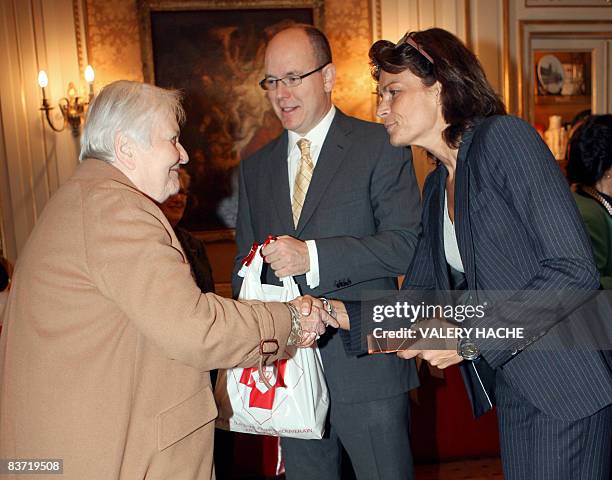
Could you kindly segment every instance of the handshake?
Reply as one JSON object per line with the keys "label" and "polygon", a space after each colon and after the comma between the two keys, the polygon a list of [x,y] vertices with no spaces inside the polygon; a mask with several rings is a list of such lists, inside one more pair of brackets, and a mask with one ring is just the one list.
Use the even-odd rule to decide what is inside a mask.
{"label": "handshake", "polygon": [[330,301],[324,298],[317,298],[306,295],[297,298],[291,301],[286,303],[291,315],[292,324],[288,344],[289,345],[305,348],[312,346],[317,339],[325,333],[327,327],[338,328],[340,327],[337,316],[337,311]]}

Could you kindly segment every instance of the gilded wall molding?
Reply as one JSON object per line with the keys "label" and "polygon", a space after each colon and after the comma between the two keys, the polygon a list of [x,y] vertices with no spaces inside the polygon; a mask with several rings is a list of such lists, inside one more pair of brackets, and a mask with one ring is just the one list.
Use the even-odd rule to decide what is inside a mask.
{"label": "gilded wall molding", "polygon": [[[524,119],[528,120],[530,91],[525,92],[525,88],[531,88],[526,77],[527,70],[525,64],[531,57],[531,43],[534,38],[558,37],[577,38],[612,38],[612,20],[542,20],[530,19],[518,21],[519,48],[517,55],[517,74],[518,96],[517,115]],[[545,25],[546,30],[532,30]],[[606,24],[608,28],[597,28]],[[583,27],[595,27],[589,30]]]}
{"label": "gilded wall molding", "polygon": [[503,43],[502,47],[503,51],[502,56],[502,67],[503,89],[503,100],[507,110],[511,113],[512,109],[510,91],[510,72],[511,68],[510,45],[510,11],[509,0],[502,0],[502,29]]}

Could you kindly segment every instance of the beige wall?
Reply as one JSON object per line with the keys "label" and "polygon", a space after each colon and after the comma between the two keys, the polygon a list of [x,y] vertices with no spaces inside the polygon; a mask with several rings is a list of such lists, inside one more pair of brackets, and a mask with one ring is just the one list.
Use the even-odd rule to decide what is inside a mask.
{"label": "beige wall", "polygon": [[[405,32],[422,30],[434,27],[444,28],[461,38],[479,57],[493,86],[501,93],[501,67],[499,51],[500,40],[499,27],[496,20],[499,16],[500,2],[492,0],[372,0],[374,14],[372,20],[375,37],[395,41],[399,40]],[[418,182],[422,186],[427,175],[435,166],[422,149],[414,148],[414,164]]]}
{"label": "beige wall", "polygon": [[[78,81],[79,76],[73,7],[69,0],[1,0],[0,5],[0,101],[0,212],[2,249],[5,256],[14,262],[49,197],[71,174],[76,164],[77,141],[68,130],[56,135],[44,127],[40,111],[41,95],[37,83],[38,69],[46,69],[50,80],[47,92],[55,101],[65,95],[65,88],[70,80]],[[57,108],[53,113],[54,120],[59,125]]]}
{"label": "beige wall", "polygon": [[455,34],[465,42],[479,57],[493,86],[501,92],[501,61],[502,25],[501,16],[502,2],[497,0],[373,0],[373,27],[376,37],[396,41],[407,31],[421,30],[433,27],[443,28]]}

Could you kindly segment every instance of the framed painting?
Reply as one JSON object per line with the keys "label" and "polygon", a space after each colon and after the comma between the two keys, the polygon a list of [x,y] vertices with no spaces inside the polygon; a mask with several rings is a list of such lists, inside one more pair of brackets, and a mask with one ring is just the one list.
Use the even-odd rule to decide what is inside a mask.
{"label": "framed painting", "polygon": [[240,162],[279,134],[282,129],[258,83],[264,75],[264,56],[266,40],[282,27],[292,23],[321,24],[323,14],[323,0],[217,1],[139,0],[139,9],[144,79],[148,82],[167,88],[180,89],[183,93],[187,119],[181,130],[181,141],[191,158],[186,168],[191,176],[190,199],[183,221],[184,226],[208,241],[232,238],[236,220],[238,187],[237,168]]}

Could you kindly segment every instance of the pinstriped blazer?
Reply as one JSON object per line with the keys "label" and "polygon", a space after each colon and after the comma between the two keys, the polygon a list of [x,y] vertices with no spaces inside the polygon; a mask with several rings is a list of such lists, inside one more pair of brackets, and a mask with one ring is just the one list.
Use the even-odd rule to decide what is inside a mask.
{"label": "pinstriped blazer", "polygon": [[[599,282],[588,237],[570,191],[553,157],[534,129],[520,119],[510,116],[494,116],[479,121],[472,130],[465,133],[458,154],[455,184],[455,228],[469,290],[589,290],[598,288]],[[612,352],[588,351],[545,351],[527,347],[534,342],[547,342],[547,335],[542,333],[542,325],[535,325],[526,317],[523,322],[528,340],[516,340],[515,345],[501,344],[482,351],[484,359],[533,405],[550,415],[567,419],[584,418],[612,402]],[[449,290],[451,286],[448,267],[445,259],[443,239],[443,218],[444,194],[447,171],[441,164],[427,178],[424,189],[423,212],[423,232],[403,288]],[[544,332],[554,325],[545,325]]]}

